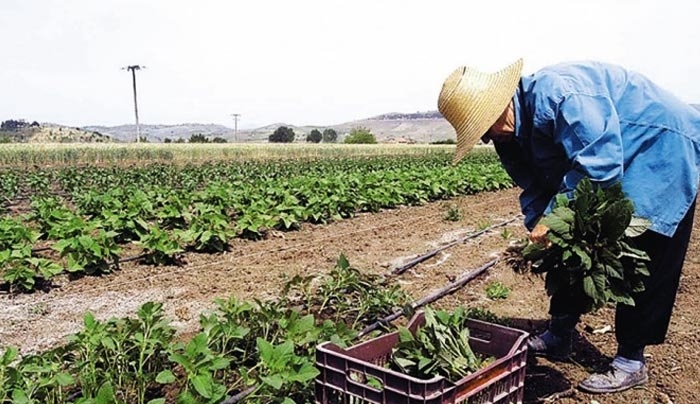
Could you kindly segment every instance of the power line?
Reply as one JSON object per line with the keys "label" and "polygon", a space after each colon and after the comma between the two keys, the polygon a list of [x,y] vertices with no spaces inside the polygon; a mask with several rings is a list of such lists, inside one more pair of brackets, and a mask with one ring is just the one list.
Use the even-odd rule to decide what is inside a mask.
{"label": "power line", "polygon": [[138,70],[145,69],[145,66],[135,65],[130,65],[121,69],[131,71],[132,75],[133,91],[134,105],[136,128],[136,143],[140,142],[140,129],[138,113],[137,100],[136,80],[136,76],[135,72]]}

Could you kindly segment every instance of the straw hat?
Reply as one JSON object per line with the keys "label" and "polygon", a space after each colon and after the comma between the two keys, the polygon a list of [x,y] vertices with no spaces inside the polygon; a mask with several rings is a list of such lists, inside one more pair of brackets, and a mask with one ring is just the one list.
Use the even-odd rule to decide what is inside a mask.
{"label": "straw hat", "polygon": [[461,67],[455,70],[444,82],[438,101],[438,108],[440,112],[455,129],[457,136],[457,147],[453,160],[455,164],[460,161],[496,121],[505,109],[514,95],[521,76],[523,61],[519,59],[514,63],[495,73],[484,73],[468,67]]}

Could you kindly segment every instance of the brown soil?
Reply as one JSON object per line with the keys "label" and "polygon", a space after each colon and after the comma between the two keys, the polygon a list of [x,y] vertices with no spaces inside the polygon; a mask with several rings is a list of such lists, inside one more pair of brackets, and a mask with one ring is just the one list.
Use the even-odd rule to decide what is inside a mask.
{"label": "brown soil", "polygon": [[[263,298],[276,296],[286,277],[327,272],[333,267],[340,253],[344,253],[353,266],[372,273],[385,273],[409,259],[483,228],[518,216],[517,189],[464,197],[448,201],[363,215],[326,225],[306,225],[299,231],[273,234],[261,241],[234,240],[230,252],[214,255],[186,254],[184,266],[151,267],[132,262],[124,264],[120,270],[106,276],[57,281],[55,287],[46,292],[22,295],[0,295],[0,346],[16,345],[25,353],[40,351],[59,343],[65,335],[78,331],[82,326],[82,315],[91,310],[99,319],[132,315],[141,304],[149,300],[163,302],[169,317],[183,334],[197,330],[199,313],[213,309],[216,297]],[[647,348],[650,380],[646,386],[614,395],[592,396],[576,390],[576,385],[593,370],[602,369],[616,351],[614,332],[594,333],[606,326],[614,326],[614,313],[610,308],[585,316],[579,327],[573,360],[567,364],[538,359],[529,360],[525,386],[525,403],[700,403],[700,349],[696,343],[700,312],[694,293],[700,283],[700,241],[697,230],[693,235],[666,344]],[[503,260],[486,273],[452,295],[442,299],[435,305],[447,308],[463,305],[488,309],[500,316],[510,318],[516,326],[531,332],[542,329],[546,325],[548,303],[541,279],[514,273]],[[396,281],[416,299],[500,255],[511,242],[525,237],[526,233],[519,218],[514,222],[452,247],[397,277]],[[493,281],[500,281],[512,290],[507,299],[495,301],[486,298],[485,287]],[[442,218],[451,206],[462,212],[460,221],[447,221]]]}

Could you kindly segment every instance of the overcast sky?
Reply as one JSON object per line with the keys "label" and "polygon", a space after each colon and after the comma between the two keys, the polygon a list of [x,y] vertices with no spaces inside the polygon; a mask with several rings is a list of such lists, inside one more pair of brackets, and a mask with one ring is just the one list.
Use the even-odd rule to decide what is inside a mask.
{"label": "overcast sky", "polygon": [[594,59],[621,64],[646,74],[687,102],[700,104],[700,0],[486,0],[482,1],[402,0],[189,0],[0,0],[0,121],[11,118],[76,126],[134,123],[131,74],[121,68],[132,64],[147,66],[136,74],[140,120],[143,124],[216,123],[233,127],[232,113],[241,114],[238,128],[251,128],[279,122],[296,125],[330,125],[390,112],[433,111],[443,79],[459,65],[470,65],[485,70],[496,70],[522,56],[528,74],[546,65],[567,60]]}

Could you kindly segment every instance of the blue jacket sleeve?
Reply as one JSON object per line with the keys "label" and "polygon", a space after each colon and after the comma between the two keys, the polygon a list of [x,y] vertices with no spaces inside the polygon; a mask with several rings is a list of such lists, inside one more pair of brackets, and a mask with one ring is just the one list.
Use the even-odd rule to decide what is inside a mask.
{"label": "blue jacket sleeve", "polygon": [[494,143],[495,148],[505,170],[522,191],[519,198],[521,210],[525,217],[524,222],[527,229],[532,230],[550,201],[550,196],[538,183],[532,171],[532,167],[523,161],[521,147],[515,142],[507,142],[505,143]]}

